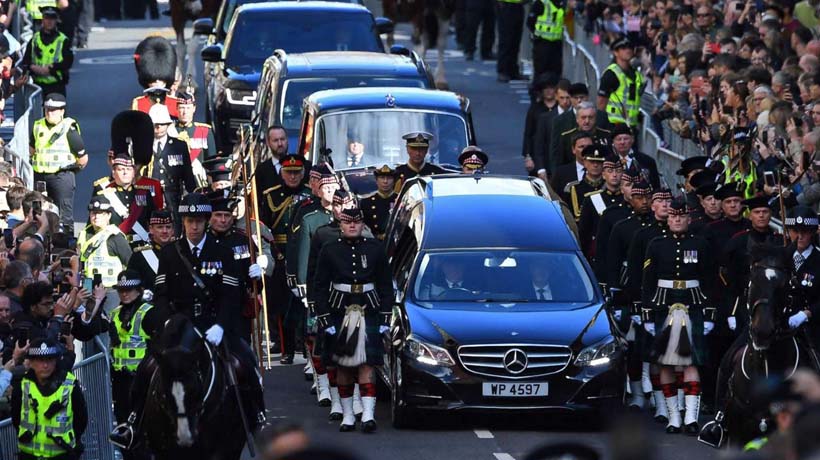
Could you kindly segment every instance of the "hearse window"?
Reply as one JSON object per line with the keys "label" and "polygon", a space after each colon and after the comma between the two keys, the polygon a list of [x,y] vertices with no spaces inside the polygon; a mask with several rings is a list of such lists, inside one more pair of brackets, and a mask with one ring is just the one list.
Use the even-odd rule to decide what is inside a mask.
{"label": "hearse window", "polygon": [[410,229],[405,228],[397,246],[397,250],[395,260],[397,260],[394,271],[394,276],[398,289],[404,293],[418,246],[416,239],[413,233]]}
{"label": "hearse window", "polygon": [[[449,303],[466,303],[499,304],[504,308],[573,308],[586,305],[595,300],[593,285],[578,255],[574,253],[540,252],[501,250],[477,250],[453,252],[432,252],[424,255],[414,282],[413,295],[418,302],[431,302],[431,308],[446,308]],[[528,307],[521,304],[534,304]]]}

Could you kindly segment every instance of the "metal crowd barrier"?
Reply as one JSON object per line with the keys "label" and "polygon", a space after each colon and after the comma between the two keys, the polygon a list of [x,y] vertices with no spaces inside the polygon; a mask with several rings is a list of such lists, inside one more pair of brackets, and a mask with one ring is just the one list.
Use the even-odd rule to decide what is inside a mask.
{"label": "metal crowd barrier", "polygon": [[[115,460],[115,447],[108,442],[108,435],[113,425],[112,399],[110,377],[110,368],[108,355],[99,338],[95,337],[94,342],[98,351],[89,357],[80,361],[75,364],[73,371],[82,387],[87,407],[88,417],[88,425],[82,439],[85,448],[82,459],[105,460]],[[10,419],[0,421],[0,460],[17,460],[17,434]]]}
{"label": "metal crowd barrier", "polygon": [[25,182],[27,189],[33,189],[34,183],[33,170],[29,160],[29,134],[31,127],[35,121],[43,116],[42,109],[42,91],[40,87],[30,82],[21,88],[15,96],[15,123],[13,137],[4,150],[9,153],[7,160],[12,163],[16,174]]}

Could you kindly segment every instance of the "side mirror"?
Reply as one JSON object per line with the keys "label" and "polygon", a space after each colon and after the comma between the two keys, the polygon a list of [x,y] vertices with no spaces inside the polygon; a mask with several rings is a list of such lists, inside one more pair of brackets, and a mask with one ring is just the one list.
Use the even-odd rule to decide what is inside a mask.
{"label": "side mirror", "polygon": [[203,61],[208,62],[219,62],[223,60],[222,55],[222,46],[218,44],[215,44],[204,47],[201,52],[201,56]]}
{"label": "side mirror", "polygon": [[384,17],[376,17],[375,20],[376,30],[378,34],[388,34],[393,32],[395,27],[393,22],[389,19]]}
{"label": "side mirror", "polygon": [[212,18],[200,18],[193,22],[194,35],[211,35],[214,31],[214,26]]}

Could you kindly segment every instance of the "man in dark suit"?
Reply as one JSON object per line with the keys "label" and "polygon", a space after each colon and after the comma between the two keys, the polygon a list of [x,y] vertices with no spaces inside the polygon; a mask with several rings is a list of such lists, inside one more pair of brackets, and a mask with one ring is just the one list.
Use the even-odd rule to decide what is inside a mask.
{"label": "man in dark suit", "polygon": [[186,143],[168,135],[168,129],[172,123],[167,107],[161,104],[157,104],[151,107],[149,114],[154,125],[153,155],[151,160],[140,174],[160,180],[164,191],[166,205],[175,214],[174,218],[176,234],[179,234],[181,229],[177,209],[183,191],[193,192],[196,187],[196,180],[193,173],[188,147]]}
{"label": "man in dark suit", "polygon": [[523,147],[523,154],[525,158],[529,155],[531,162],[531,175],[536,175],[546,181],[550,171],[548,171],[548,150],[552,133],[552,127],[555,119],[572,109],[571,98],[569,92],[570,84],[568,80],[563,79],[558,82],[556,90],[556,104],[552,109],[539,114],[534,124],[533,131],[529,140],[525,131],[525,139]]}
{"label": "man in dark suit", "polygon": [[281,165],[281,161],[288,153],[289,146],[287,134],[284,128],[280,125],[273,125],[268,128],[266,135],[266,145],[271,157],[261,161],[256,166],[255,176],[256,184],[256,190],[260,204],[264,202],[264,191],[282,183],[282,179],[280,173]]}
{"label": "man in dark suit", "polygon": [[572,150],[574,161],[560,166],[555,171],[551,178],[550,185],[565,203],[570,203],[570,198],[566,190],[567,184],[582,180],[584,176],[583,155],[583,150],[594,143],[593,138],[591,133],[584,131],[573,133],[572,142]]}
{"label": "man in dark suit", "polygon": [[[549,138],[547,142],[543,144],[544,156],[548,159],[552,153],[558,150],[559,146],[560,134],[578,126],[576,118],[576,112],[581,103],[589,102],[589,90],[585,83],[575,83],[569,86],[570,99],[571,105],[570,109],[555,117],[549,129]],[[596,109],[595,120],[595,125],[604,129],[611,130],[611,125],[608,119],[606,112]]]}
{"label": "man in dark suit", "polygon": [[596,120],[596,110],[594,106],[591,102],[583,102],[575,108],[575,116],[576,126],[563,132],[557,131],[553,131],[553,133],[559,133],[557,149],[551,150],[548,155],[551,171],[557,171],[557,168],[561,165],[572,162],[574,158],[572,144],[573,136],[580,131],[585,131],[591,133],[595,144],[608,145],[611,139],[611,132],[598,126]]}
{"label": "man in dark suit", "polygon": [[625,124],[618,124],[613,126],[612,135],[612,150],[621,157],[625,170],[634,169],[638,171],[642,177],[650,183],[653,189],[658,189],[660,186],[660,180],[657,165],[654,159],[644,154],[633,149],[634,143],[634,135],[630,128]]}

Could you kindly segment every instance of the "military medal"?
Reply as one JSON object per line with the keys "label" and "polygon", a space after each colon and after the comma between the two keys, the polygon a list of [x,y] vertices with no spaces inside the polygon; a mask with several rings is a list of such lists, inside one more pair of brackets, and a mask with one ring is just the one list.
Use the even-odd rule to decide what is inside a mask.
{"label": "military medal", "polygon": [[223,262],[219,261],[216,263],[217,267],[217,274],[222,275],[223,273],[222,267],[222,263]]}
{"label": "military medal", "polygon": [[367,259],[366,255],[362,254],[361,257],[361,262],[362,268],[364,268],[366,269],[368,264],[367,263]]}
{"label": "military medal", "polygon": [[206,274],[206,271],[205,264],[203,261],[201,268],[200,273],[204,275]]}

